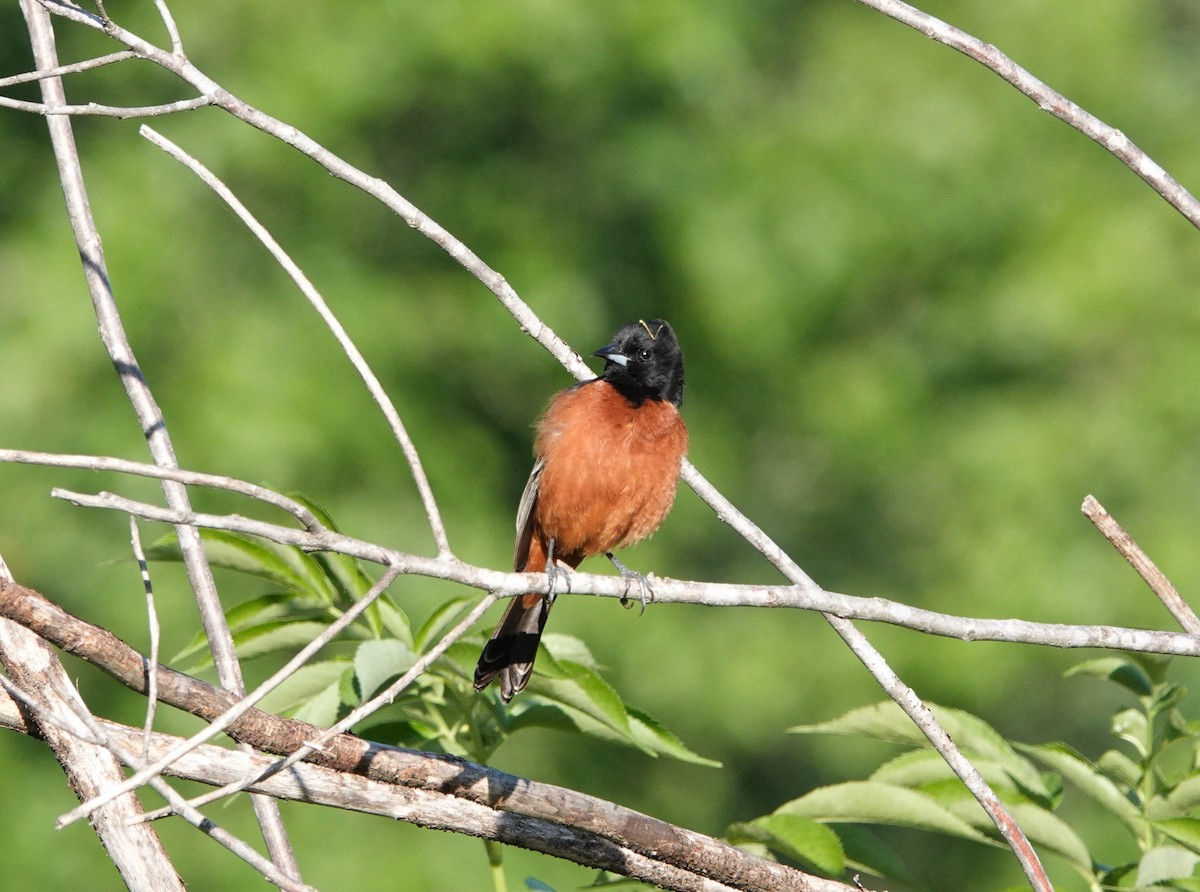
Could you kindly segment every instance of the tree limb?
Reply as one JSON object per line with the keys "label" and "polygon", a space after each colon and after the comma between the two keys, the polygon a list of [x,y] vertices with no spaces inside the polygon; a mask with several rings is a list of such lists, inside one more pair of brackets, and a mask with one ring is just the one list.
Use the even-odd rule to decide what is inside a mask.
{"label": "tree limb", "polygon": [[[527,780],[461,759],[391,747],[341,733],[302,762],[271,775],[251,789],[270,795],[386,815],[420,825],[490,838],[677,889],[804,890],[808,892],[848,892],[850,887],[756,858],[725,843],[575,791]],[[139,693],[147,693],[147,659],[106,630],[80,620],[31,590],[12,583],[0,585],[2,612],[44,639],[92,664]],[[285,756],[321,734],[322,728],[249,708],[226,728],[228,735],[261,751]],[[267,773],[274,760],[243,752],[202,745],[173,761],[167,772],[212,784],[234,783],[249,775]],[[233,694],[161,665],[156,674],[160,701],[212,722],[239,702]],[[151,758],[158,761],[181,744],[180,739],[155,733],[150,744]],[[143,731],[103,722],[105,732],[136,748]],[[0,723],[12,726],[4,717],[5,696],[0,694]]]}

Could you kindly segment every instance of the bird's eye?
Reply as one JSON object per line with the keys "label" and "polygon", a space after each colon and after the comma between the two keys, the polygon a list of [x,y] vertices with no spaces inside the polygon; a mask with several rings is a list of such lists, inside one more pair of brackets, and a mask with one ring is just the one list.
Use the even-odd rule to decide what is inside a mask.
{"label": "bird's eye", "polygon": [[652,355],[652,351],[647,348],[642,348],[637,352],[637,357],[640,361],[645,362],[649,361]]}

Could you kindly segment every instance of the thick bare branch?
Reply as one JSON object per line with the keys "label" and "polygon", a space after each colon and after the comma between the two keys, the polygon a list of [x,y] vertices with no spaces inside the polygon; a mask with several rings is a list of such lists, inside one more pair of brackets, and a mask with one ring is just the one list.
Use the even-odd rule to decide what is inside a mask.
{"label": "thick bare branch", "polygon": [[[288,771],[271,771],[274,760],[221,749],[211,763],[204,759],[215,748],[202,746],[175,760],[168,772],[215,784],[234,783],[248,776],[267,776],[255,789],[272,795],[379,813],[426,826],[493,838],[678,889],[734,888],[748,890],[794,889],[815,892],[846,892],[850,887],[755,858],[727,844],[585,794],[521,778],[456,758],[385,746],[342,733]],[[0,584],[0,600],[22,625],[101,669],[139,693],[147,693],[146,658],[107,631],[80,620],[27,588]],[[324,729],[250,708],[227,727],[228,735],[257,749],[286,756],[320,735]],[[238,703],[233,694],[165,667],[157,668],[160,701],[214,722]],[[179,739],[153,735],[151,755],[158,763],[183,745]],[[142,732],[127,728],[119,739],[136,742]],[[318,766],[329,771],[332,777],[312,774]],[[109,734],[121,726],[102,724]],[[0,724],[5,700],[0,696]],[[690,875],[686,882],[675,871]],[[206,765],[202,773],[191,766]]]}
{"label": "thick bare branch", "polygon": [[[86,709],[70,685],[63,667],[45,641],[21,625],[0,618],[0,662],[12,686],[23,691],[24,711],[3,693],[0,697],[49,744],[77,795],[83,800],[112,790],[124,780],[121,765],[97,741],[85,739],[77,731],[65,730],[80,725],[59,691],[65,691],[80,709]],[[184,888],[156,833],[148,826],[130,826],[130,821],[142,815],[141,805],[134,795],[118,797],[92,816],[93,828],[129,888],[160,892],[183,892]],[[11,586],[11,576],[0,560],[0,586]]]}

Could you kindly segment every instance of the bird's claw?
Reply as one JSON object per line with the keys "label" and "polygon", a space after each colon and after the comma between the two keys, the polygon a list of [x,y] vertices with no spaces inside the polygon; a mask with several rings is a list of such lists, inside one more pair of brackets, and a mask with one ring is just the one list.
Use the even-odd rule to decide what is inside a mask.
{"label": "bird's claw", "polygon": [[640,610],[639,615],[644,614],[647,603],[652,599],[652,591],[648,581],[644,575],[629,568],[609,553],[608,556],[621,575],[626,581],[626,593],[620,600],[621,605],[626,609],[630,609],[632,604],[629,594],[630,585],[636,580],[639,591]]}

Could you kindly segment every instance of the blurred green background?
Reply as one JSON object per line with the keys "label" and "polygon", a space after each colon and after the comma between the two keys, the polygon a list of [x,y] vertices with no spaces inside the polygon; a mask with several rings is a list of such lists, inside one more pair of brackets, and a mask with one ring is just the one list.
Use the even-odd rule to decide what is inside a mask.
{"label": "blurred green background", "polygon": [[[1173,628],[1168,615],[1077,510],[1089,491],[1109,508],[1186,594],[1198,588],[1200,234],[1118,162],[971,61],[853,2],[365,3],[330,6],[216,1],[174,5],[190,59],[224,86],[388,182],[477,252],[571,345],[590,352],[626,320],[659,315],[673,322],[685,347],[693,462],[826,588],[970,615]],[[169,425],[182,465],[310,494],[359,537],[427,554],[432,542],[398,447],[327,331],[262,249],[193,177],[138,137],[136,121],[77,119],[76,134],[124,323]],[[512,515],[529,466],[530,428],[544,399],[570,380],[473,278],[406,225],[291,150],[213,109],[150,122],[220,174],[292,253],[328,299],[393,396],[422,454],[459,556],[502,568],[511,560]],[[653,605],[643,618],[603,600],[576,599],[555,611],[554,630],[584,635],[619,690],[725,769],[679,765],[545,731],[521,735],[496,757],[499,768],[592,793],[715,835],[819,784],[859,777],[890,752],[869,744],[785,736],[785,727],[827,719],[882,694],[817,615]],[[41,118],[3,110],[0,136],[0,446],[147,458],[143,439],[98,339]],[[1188,1],[982,4],[942,0],[924,8],[981,37],[1134,140],[1185,185],[1200,182],[1200,11]],[[53,485],[157,498],[147,481],[0,465],[0,551],[19,580],[145,648],[144,606],[123,516],[72,508],[47,496]],[[894,668],[927,699],[976,712],[1017,740],[1064,740],[1097,757],[1116,701],[1096,683],[1061,675],[1087,654],[933,639],[889,627],[863,627]],[[306,880],[325,889],[486,889],[487,865],[480,842],[358,816],[285,805]],[[41,889],[120,888],[88,828],[51,829],[71,801],[56,764],[35,742],[0,734],[6,874]],[[660,533],[625,556],[631,567],[680,578],[769,583],[779,577],[686,490]],[[1001,889],[1022,879],[1011,856],[905,833],[911,867],[930,889]],[[138,105],[189,95],[144,62],[71,78],[69,99]],[[174,858],[192,888],[261,889],[261,880],[182,826],[162,825]],[[154,570],[166,654],[182,648],[196,630],[196,613],[177,567]],[[96,711],[138,724],[142,705],[84,666],[69,664]],[[590,873],[563,862],[512,851],[510,881],[532,874],[565,890],[588,882]],[[1116,828],[1069,799],[1064,810],[1095,851],[1115,861],[1128,854]],[[15,3],[0,9],[0,75],[29,69],[27,37]],[[452,590],[412,578],[391,591],[417,620]],[[151,4],[108,0],[115,20],[165,45]],[[59,23],[61,58],[72,61],[116,48],[89,31]],[[212,817],[253,838],[244,799]],[[219,577],[228,606],[260,592],[244,579]],[[239,501],[195,493],[202,509],[254,511]],[[1060,889],[1083,888],[1049,859]],[[1175,677],[1196,687],[1196,667],[1179,662]],[[164,715],[164,729],[192,730],[191,720]]]}

